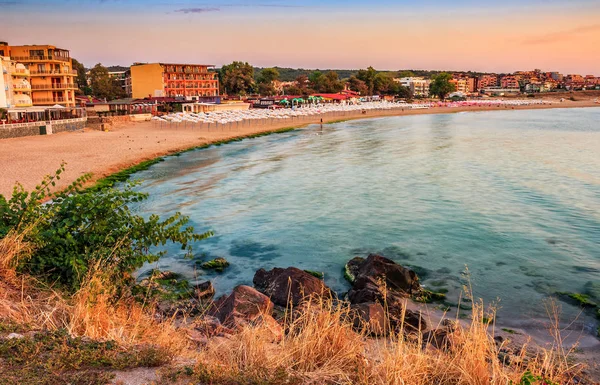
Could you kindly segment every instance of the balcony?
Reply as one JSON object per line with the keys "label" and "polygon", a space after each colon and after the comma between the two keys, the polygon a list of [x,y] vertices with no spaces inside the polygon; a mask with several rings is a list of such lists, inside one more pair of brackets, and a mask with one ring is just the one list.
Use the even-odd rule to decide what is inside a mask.
{"label": "balcony", "polygon": [[73,76],[77,75],[77,71],[73,70],[36,70],[32,69],[28,72],[33,76],[39,76],[58,75],[62,75]]}
{"label": "balcony", "polygon": [[30,101],[29,103],[23,102],[16,102],[15,105],[15,107],[32,107],[33,105]]}
{"label": "balcony", "polygon": [[38,85],[33,85],[32,84],[31,89],[36,90],[59,90],[74,89],[78,88],[74,85],[76,84],[68,83],[54,83],[50,84]]}
{"label": "balcony", "polygon": [[28,70],[18,69],[14,69],[11,73],[12,76],[18,76],[29,77],[30,75],[30,71]]}
{"label": "balcony", "polygon": [[62,97],[57,97],[55,98],[34,98],[33,101],[34,104],[50,104],[63,103],[67,101],[69,101]]}
{"label": "balcony", "polygon": [[31,85],[19,85],[15,84],[14,86],[13,84],[13,89],[19,91],[31,91]]}
{"label": "balcony", "polygon": [[70,57],[54,56],[14,56],[16,57],[12,57],[12,60],[23,62],[40,61],[59,61],[68,62],[71,60]]}

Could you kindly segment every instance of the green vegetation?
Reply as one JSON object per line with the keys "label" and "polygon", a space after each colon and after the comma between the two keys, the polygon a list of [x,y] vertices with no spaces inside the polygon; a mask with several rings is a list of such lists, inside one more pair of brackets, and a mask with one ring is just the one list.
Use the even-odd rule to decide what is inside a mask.
{"label": "green vegetation", "polygon": [[516,331],[512,329],[506,328],[504,328],[500,329],[507,333],[512,334],[521,334]]}
{"label": "green vegetation", "polygon": [[320,279],[324,279],[324,273],[322,272],[313,271],[309,270],[303,270],[307,273],[310,274],[315,277]]}
{"label": "green vegetation", "polygon": [[254,68],[246,62],[235,61],[228,65],[224,65],[219,71],[219,78],[222,89],[226,94],[233,95],[246,95],[254,93],[255,91]]}
{"label": "green vegetation", "polygon": [[141,346],[130,348],[122,348],[112,341],[98,342],[83,338],[71,338],[63,329],[55,332],[36,333],[18,338],[0,340],[0,384],[14,384],[18,383],[48,385],[58,384],[87,385],[103,385],[110,382],[113,376],[106,370],[120,370],[139,367],[157,367],[170,362],[171,356],[167,350],[151,346]]}
{"label": "green vegetation", "polygon": [[[29,274],[51,284],[57,284],[69,291],[75,291],[80,288],[84,279],[98,271],[103,271],[116,288],[133,280],[131,274],[145,263],[157,261],[165,252],[150,251],[153,246],[165,245],[168,241],[180,244],[185,250],[189,243],[210,237],[213,233],[195,234],[193,227],[185,227],[189,219],[178,213],[162,221],[155,214],[146,219],[132,213],[130,205],[147,199],[147,194],[132,191],[134,184],[127,184],[121,189],[105,188],[97,191],[83,190],[82,185],[90,179],[89,175],[81,177],[62,192],[51,193],[51,187],[55,185],[64,169],[63,165],[53,176],[48,176],[31,192],[26,192],[20,184],[16,186],[9,201],[0,194],[0,238],[12,231],[25,233],[25,240],[33,249],[29,257],[18,259],[16,267],[17,272]],[[43,205],[46,199],[51,202]]]}
{"label": "green vegetation", "polygon": [[537,385],[535,384],[544,385],[559,385],[542,376],[537,376],[533,375],[530,371],[526,371],[522,376],[521,381],[515,384],[512,380],[508,383],[511,385]]}
{"label": "green vegetation", "polygon": [[557,294],[560,296],[564,298],[568,298],[580,306],[584,308],[594,308],[598,306],[598,304],[591,300],[589,296],[585,294],[565,292],[558,292]]}
{"label": "green vegetation", "polygon": [[127,94],[118,81],[110,77],[108,69],[99,63],[89,71],[90,84],[92,95],[101,99],[112,100],[126,97]]}
{"label": "green vegetation", "polygon": [[102,190],[106,188],[111,188],[117,183],[126,181],[135,173],[149,169],[153,165],[164,161],[164,158],[161,157],[146,161],[120,171],[98,180],[94,185],[87,189],[92,192]]}
{"label": "green vegetation", "polygon": [[456,86],[450,82],[452,75],[448,73],[441,73],[434,76],[430,85],[430,95],[436,96],[443,100],[445,99],[447,95],[455,91],[456,90]]}
{"label": "green vegetation", "polygon": [[225,258],[219,257],[207,262],[206,262],[201,265],[203,269],[212,269],[218,272],[222,272],[225,268],[229,266],[229,263]]}
{"label": "green vegetation", "polygon": [[416,294],[412,297],[414,301],[424,303],[429,303],[434,302],[445,301],[446,297],[445,293],[431,291],[426,289],[422,289]]}
{"label": "green vegetation", "polygon": [[348,265],[349,264],[346,264],[343,269],[344,277],[350,284],[353,284],[356,278],[352,273]]}

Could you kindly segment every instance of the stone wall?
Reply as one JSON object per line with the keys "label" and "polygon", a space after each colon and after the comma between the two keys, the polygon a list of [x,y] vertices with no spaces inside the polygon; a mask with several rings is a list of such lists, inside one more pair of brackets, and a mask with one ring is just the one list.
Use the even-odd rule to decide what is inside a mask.
{"label": "stone wall", "polygon": [[86,127],[86,121],[85,117],[80,119],[70,119],[62,121],[53,121],[51,125],[46,124],[46,122],[27,123],[17,124],[10,124],[0,125],[0,139],[21,137],[28,136],[32,136],[81,130]]}
{"label": "stone wall", "polygon": [[40,127],[37,125],[28,126],[6,125],[0,125],[0,139],[20,137],[27,136],[31,136],[40,135]]}
{"label": "stone wall", "polygon": [[86,126],[86,121],[75,121],[77,122],[57,123],[52,123],[52,132],[53,134],[62,132],[71,131],[83,130]]}

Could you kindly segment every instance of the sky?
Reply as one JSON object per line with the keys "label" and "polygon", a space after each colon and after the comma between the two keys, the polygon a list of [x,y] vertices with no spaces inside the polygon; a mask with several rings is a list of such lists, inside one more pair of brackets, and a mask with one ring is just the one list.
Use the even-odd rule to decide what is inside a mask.
{"label": "sky", "polygon": [[134,62],[174,62],[222,65],[238,59],[262,67],[326,68],[355,69],[370,66],[383,70],[422,69],[509,72],[538,68],[547,71],[600,75],[600,0],[455,0],[451,1],[431,0],[412,1],[404,0],[278,0],[20,0],[0,0],[0,40],[13,45],[32,44],[50,44],[70,50],[72,56],[90,67],[98,63],[106,65],[129,65]]}

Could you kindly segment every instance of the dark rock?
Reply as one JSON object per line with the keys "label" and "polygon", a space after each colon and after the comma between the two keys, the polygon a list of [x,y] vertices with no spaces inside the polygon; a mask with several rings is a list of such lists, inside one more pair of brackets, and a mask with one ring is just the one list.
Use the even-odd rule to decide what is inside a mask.
{"label": "dark rock", "polygon": [[420,312],[409,310],[408,309],[403,312],[403,314],[397,314],[397,312],[402,310],[398,304],[390,310],[393,325],[394,325],[397,332],[403,331],[411,333],[414,332],[422,332],[426,330],[428,326],[424,318]]}
{"label": "dark rock", "polygon": [[385,302],[389,305],[395,306],[395,302],[401,299],[419,291],[420,287],[417,276],[412,270],[405,268],[386,258],[378,255],[370,254],[367,259],[355,258],[346,264],[347,268],[354,277],[353,285],[352,289],[348,292],[348,297],[351,303],[374,302]]}
{"label": "dark rock", "polygon": [[452,330],[448,328],[439,328],[423,333],[423,339],[424,347],[428,345],[441,350],[447,350],[451,348],[451,340],[450,335],[452,332]]}
{"label": "dark rock", "polygon": [[234,288],[232,292],[229,296],[223,296],[215,302],[209,312],[209,314],[215,317],[225,326],[229,328],[236,328],[252,322],[264,315],[270,316],[273,308],[273,304],[268,297],[249,286],[241,285]]}
{"label": "dark rock", "polygon": [[211,281],[207,281],[198,284],[194,286],[194,291],[193,296],[201,302],[205,303],[209,301],[214,297],[215,291],[214,287]]}
{"label": "dark rock", "polygon": [[304,271],[293,267],[284,269],[280,268],[275,268],[269,271],[263,269],[259,269],[254,276],[253,283],[258,290],[271,298],[274,303],[281,306],[288,306],[288,298],[291,302],[291,304],[295,306],[301,303],[306,297],[332,297],[332,292],[323,282],[323,281]]}
{"label": "dark rock", "polygon": [[365,260],[365,259],[360,257],[356,257],[352,259],[347,263],[346,264],[344,270],[344,278],[349,282],[352,284],[356,281],[356,276],[358,273],[359,268]]}
{"label": "dark rock", "polygon": [[372,302],[370,303],[363,303],[351,305],[351,314],[354,328],[359,331],[365,330],[367,334],[375,336],[383,336],[388,334],[390,326],[385,310],[381,304]]}

